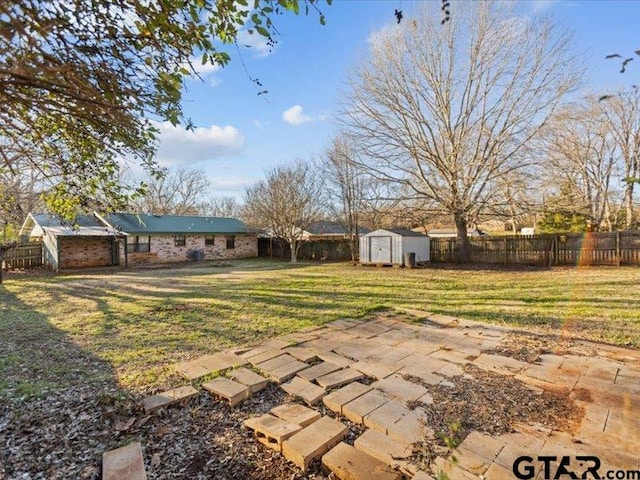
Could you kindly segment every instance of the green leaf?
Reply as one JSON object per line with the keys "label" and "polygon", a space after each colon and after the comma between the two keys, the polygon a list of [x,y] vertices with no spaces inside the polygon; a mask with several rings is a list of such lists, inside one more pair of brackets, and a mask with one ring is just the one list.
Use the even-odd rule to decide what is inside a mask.
{"label": "green leaf", "polygon": [[324,26],[325,25],[326,25],[325,15],[324,17],[324,15],[320,15],[319,20],[320,24]]}
{"label": "green leaf", "polygon": [[268,30],[263,27],[259,26],[256,26],[256,31],[261,35],[268,38],[270,37],[270,32],[269,34]]}

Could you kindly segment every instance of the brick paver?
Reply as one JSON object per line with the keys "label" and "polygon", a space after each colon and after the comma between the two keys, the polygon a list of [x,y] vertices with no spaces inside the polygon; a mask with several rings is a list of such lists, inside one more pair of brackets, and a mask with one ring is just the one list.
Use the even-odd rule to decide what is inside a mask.
{"label": "brick paver", "polygon": [[237,382],[249,387],[252,393],[256,393],[266,387],[268,383],[268,379],[265,378],[250,370],[246,368],[239,368],[231,371],[228,375],[231,379]]}
{"label": "brick paver", "polygon": [[365,376],[360,372],[354,369],[347,367],[347,368],[316,378],[315,381],[325,389],[329,389],[336,388],[363,378]]}
{"label": "brick paver", "polygon": [[289,423],[296,424],[302,427],[306,427],[320,418],[321,418],[321,414],[317,411],[294,403],[287,403],[273,408],[270,412],[273,415]]}
{"label": "brick paver", "polygon": [[222,377],[218,377],[209,382],[203,383],[202,387],[215,395],[228,400],[230,406],[232,407],[247,399],[251,396],[251,388],[247,386]]}
{"label": "brick paver", "polygon": [[385,463],[345,443],[341,442],[322,457],[322,464],[327,468],[334,473],[337,478],[341,480],[402,480],[402,475],[397,471],[391,468]]}
{"label": "brick paver", "polygon": [[392,439],[386,435],[376,430],[368,429],[359,437],[354,441],[354,446],[360,450],[389,465],[395,465],[410,457],[412,453],[412,449],[410,445]]}
{"label": "brick paver", "polygon": [[135,442],[123,447],[103,453],[102,462],[102,480],[146,480],[147,477],[145,472],[144,461],[140,442]]}
{"label": "brick paver", "polygon": [[306,471],[312,461],[320,457],[326,452],[343,440],[346,436],[348,431],[346,426],[338,421],[326,416],[324,416],[285,441],[282,446],[282,453],[287,459]]}
{"label": "brick paver", "polygon": [[180,402],[198,395],[198,391],[191,386],[184,386],[145,398],[143,402],[143,407],[146,413],[149,413],[154,411]]}
{"label": "brick paver", "polygon": [[313,405],[325,396],[326,392],[323,388],[308,381],[296,376],[289,382],[281,385],[281,387],[284,391],[293,396],[297,396],[301,398],[309,405]]}
{"label": "brick paver", "polygon": [[307,380],[312,381],[317,378],[331,373],[340,370],[342,367],[332,363],[328,362],[323,362],[311,367],[310,367],[298,372],[298,376]]}
{"label": "brick paver", "polygon": [[375,389],[342,406],[342,414],[353,422],[362,424],[366,416],[392,399],[393,397],[378,390]]}
{"label": "brick paver", "polygon": [[266,414],[261,416],[247,419],[244,423],[245,427],[253,430],[256,437],[261,443],[279,452],[282,452],[282,445],[285,440],[303,429],[297,424],[288,422],[269,414]]}
{"label": "brick paver", "polygon": [[335,412],[342,414],[342,409],[344,405],[363,395],[372,390],[372,387],[360,383],[355,381],[327,395],[323,398],[323,402],[327,407]]}

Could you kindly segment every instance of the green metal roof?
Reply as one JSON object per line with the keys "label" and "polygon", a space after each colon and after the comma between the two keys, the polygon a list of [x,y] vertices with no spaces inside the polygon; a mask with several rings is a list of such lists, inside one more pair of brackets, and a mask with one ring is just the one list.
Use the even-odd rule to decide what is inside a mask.
{"label": "green metal roof", "polygon": [[111,213],[102,216],[108,223],[116,229],[128,234],[138,235],[143,234],[226,234],[247,233],[247,227],[239,219],[205,216],[156,215],[147,214]]}

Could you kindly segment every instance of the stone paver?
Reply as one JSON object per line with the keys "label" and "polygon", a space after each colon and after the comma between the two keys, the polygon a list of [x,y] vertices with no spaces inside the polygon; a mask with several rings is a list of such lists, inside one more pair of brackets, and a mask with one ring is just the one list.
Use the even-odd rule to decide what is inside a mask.
{"label": "stone paver", "polygon": [[323,362],[316,365],[303,370],[297,373],[298,376],[307,380],[312,381],[317,378],[339,370],[343,367],[333,364],[329,362]]}
{"label": "stone paver", "polygon": [[228,374],[229,378],[250,388],[252,393],[256,393],[266,387],[269,381],[269,380],[254,372],[246,368],[239,368],[233,370]]}
{"label": "stone paver", "polygon": [[278,357],[287,353],[280,349],[267,348],[267,349],[262,351],[258,348],[256,355],[246,358],[250,363],[255,366],[259,365],[259,364]]}
{"label": "stone paver", "polygon": [[388,428],[387,431],[388,436],[400,442],[409,444],[417,442],[421,440],[425,437],[434,437],[434,432],[424,425],[424,412],[419,409],[415,409],[400,419]]}
{"label": "stone paver", "polygon": [[410,445],[399,442],[376,430],[368,429],[359,437],[354,441],[354,446],[358,449],[389,465],[402,464],[404,460],[408,459],[412,453],[412,449]]}
{"label": "stone paver", "polygon": [[146,414],[162,408],[169,406],[198,395],[198,391],[191,386],[183,386],[168,391],[145,398],[143,402],[143,407]]}
{"label": "stone paver", "polygon": [[316,403],[326,395],[326,391],[321,387],[301,378],[296,376],[289,382],[281,385],[281,387],[284,391],[293,396],[297,396],[301,398],[309,405],[313,405]]}
{"label": "stone paver", "polygon": [[308,364],[296,360],[290,362],[277,368],[267,372],[268,376],[277,383],[279,384],[291,378],[299,372],[308,368]]}
{"label": "stone paver", "polygon": [[336,353],[329,351],[319,352],[317,357],[324,361],[337,365],[341,367],[345,367],[351,365],[354,361]]}
{"label": "stone paver", "polygon": [[476,366],[485,370],[492,371],[507,375],[516,375],[529,365],[527,363],[513,358],[499,355],[489,354],[483,353],[471,363]]}
{"label": "stone paver", "polygon": [[135,442],[126,446],[103,453],[102,462],[102,480],[146,480],[146,475],[142,450],[140,442]]}
{"label": "stone paver", "polygon": [[309,348],[297,346],[292,347],[286,347],[283,351],[291,355],[296,358],[296,359],[306,363],[314,361],[318,358],[317,353],[313,350]]}
{"label": "stone paver", "polygon": [[343,442],[341,442],[322,457],[322,464],[331,471],[339,480],[402,480],[402,476],[399,472],[392,469],[385,463]]}
{"label": "stone paver", "polygon": [[257,363],[252,362],[253,365],[261,371],[268,372],[275,370],[297,360],[292,356],[281,351],[281,354],[274,357],[265,361]]}
{"label": "stone paver", "polygon": [[282,452],[282,445],[285,440],[303,429],[301,426],[294,423],[290,423],[269,414],[266,414],[261,416],[247,419],[244,423],[245,427],[253,430],[255,435],[259,442],[279,452]]}
{"label": "stone paver", "polygon": [[385,378],[393,374],[402,368],[402,366],[396,363],[388,364],[370,361],[359,361],[351,365],[351,367],[370,377],[381,379]]}
{"label": "stone paver", "polygon": [[175,366],[176,371],[185,377],[190,380],[194,380],[212,373],[218,373],[224,370],[237,367],[247,363],[242,357],[230,352],[221,352],[216,354],[204,356],[187,362],[180,363]]}
{"label": "stone paver", "polygon": [[346,436],[349,430],[342,423],[327,416],[324,416],[285,441],[282,446],[282,453],[287,459],[306,471],[312,461],[319,458],[326,452],[343,440]]}
{"label": "stone paver", "polygon": [[316,378],[315,381],[325,389],[329,389],[336,388],[341,386],[364,378],[364,375],[360,372],[354,369],[347,367],[347,368]]}
{"label": "stone paver", "polygon": [[247,386],[222,377],[218,377],[209,382],[203,383],[202,387],[215,395],[226,399],[231,407],[233,407],[251,396],[251,388]]}
{"label": "stone paver", "polygon": [[342,414],[342,407],[346,404],[363,395],[372,390],[372,387],[363,384],[356,381],[337,390],[323,397],[323,403],[334,412]]}
{"label": "stone paver", "polygon": [[296,424],[302,427],[306,427],[320,418],[321,418],[321,414],[315,410],[293,403],[287,403],[271,409],[270,413],[286,422]]}
{"label": "stone paver", "polygon": [[392,399],[393,397],[378,390],[374,389],[350,402],[342,407],[342,414],[354,423],[362,424],[366,416]]}
{"label": "stone paver", "polygon": [[397,401],[391,400],[371,412],[364,417],[364,424],[366,427],[375,429],[383,433],[387,433],[388,428],[392,426],[411,411],[406,407],[404,402],[402,403]]}
{"label": "stone paver", "polygon": [[374,383],[371,385],[374,387],[401,400],[408,401],[414,401],[425,395],[427,393],[427,389],[420,385],[405,380],[399,376],[394,375]]}

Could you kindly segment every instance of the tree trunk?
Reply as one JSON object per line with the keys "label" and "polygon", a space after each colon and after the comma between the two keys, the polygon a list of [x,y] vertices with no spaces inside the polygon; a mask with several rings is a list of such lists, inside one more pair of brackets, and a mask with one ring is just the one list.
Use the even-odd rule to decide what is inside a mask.
{"label": "tree trunk", "polygon": [[297,261],[297,244],[296,240],[291,240],[290,243],[291,263],[296,263]]}
{"label": "tree trunk", "polygon": [[625,191],[625,200],[626,214],[625,225],[626,229],[630,229],[632,225],[633,221],[633,194],[634,186],[635,182],[628,182]]}
{"label": "tree trunk", "polygon": [[470,263],[470,242],[468,236],[466,215],[462,213],[454,213],[454,220],[456,225],[457,233],[458,261],[461,263]]}

